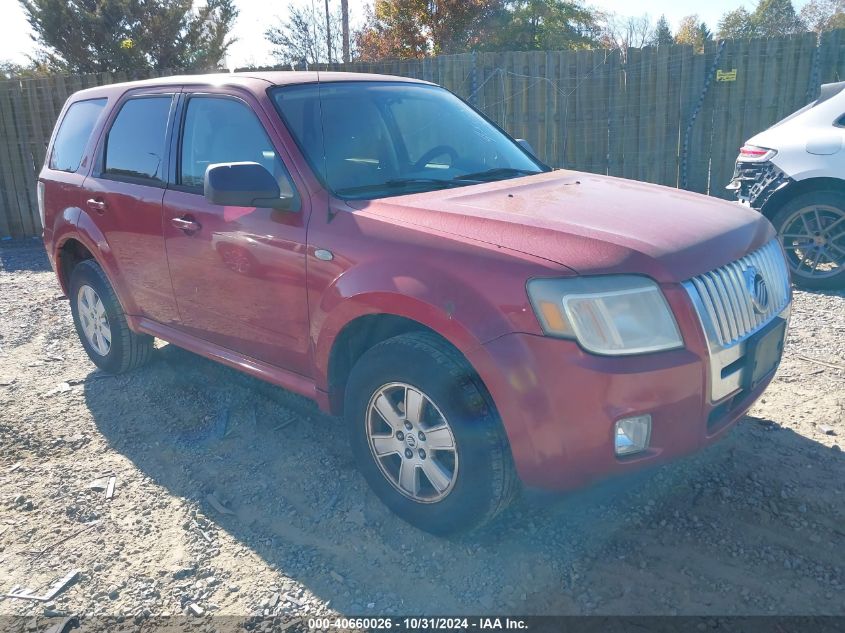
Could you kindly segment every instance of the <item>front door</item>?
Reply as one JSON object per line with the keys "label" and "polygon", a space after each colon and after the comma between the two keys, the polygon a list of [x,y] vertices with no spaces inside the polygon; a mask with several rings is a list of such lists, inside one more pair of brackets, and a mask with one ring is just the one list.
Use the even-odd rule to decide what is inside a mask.
{"label": "front door", "polygon": [[164,195],[164,232],[171,277],[180,316],[180,327],[190,334],[239,353],[307,376],[308,372],[308,316],[305,280],[305,254],[308,199],[303,195],[299,210],[287,211],[264,208],[225,207],[210,203],[203,195],[204,174],[209,164],[245,161],[258,162],[277,178],[282,192],[292,193],[294,185],[281,155],[266,130],[259,107],[246,94],[242,98],[224,94],[200,93],[183,95],[173,186]]}

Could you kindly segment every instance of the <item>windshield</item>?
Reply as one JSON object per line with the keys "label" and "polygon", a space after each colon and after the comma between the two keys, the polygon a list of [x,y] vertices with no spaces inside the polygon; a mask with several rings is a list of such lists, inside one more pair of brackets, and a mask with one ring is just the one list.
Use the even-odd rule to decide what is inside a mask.
{"label": "windshield", "polygon": [[546,167],[528,155],[518,144],[465,103],[444,89],[432,85],[401,82],[332,82],[287,86],[274,89],[271,94],[278,110],[311,166],[335,195],[349,199],[369,199],[449,187],[455,187],[547,171]]}

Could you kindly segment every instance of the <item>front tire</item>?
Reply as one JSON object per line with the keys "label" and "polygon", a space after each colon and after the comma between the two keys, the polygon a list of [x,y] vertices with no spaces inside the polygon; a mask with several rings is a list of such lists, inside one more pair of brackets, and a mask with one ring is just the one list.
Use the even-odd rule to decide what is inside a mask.
{"label": "front tire", "polygon": [[814,191],[797,196],[789,201],[772,216],[771,220],[785,251],[794,283],[801,288],[820,290],[835,290],[845,288],[845,194],[833,191]]}
{"label": "front tire", "polygon": [[132,370],[148,362],[152,354],[153,337],[136,333],[130,330],[124,313],[112,286],[102,268],[93,260],[84,260],[75,266],[71,274],[69,286],[71,308],[76,331],[88,356],[96,366],[108,373],[119,374]]}
{"label": "front tire", "polygon": [[517,480],[506,436],[491,400],[479,378],[461,355],[445,341],[433,333],[415,332],[391,338],[369,349],[353,367],[345,393],[345,411],[350,431],[352,448],[359,468],[372,489],[394,513],[417,528],[439,535],[451,534],[475,528],[491,520],[510,504],[517,489]]}

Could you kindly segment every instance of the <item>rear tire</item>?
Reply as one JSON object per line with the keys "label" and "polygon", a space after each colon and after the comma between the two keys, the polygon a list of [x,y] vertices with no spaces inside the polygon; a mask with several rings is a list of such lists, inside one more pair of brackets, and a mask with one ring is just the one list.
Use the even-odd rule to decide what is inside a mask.
{"label": "rear tire", "polygon": [[418,528],[439,535],[452,534],[478,527],[491,520],[509,505],[519,487],[506,436],[491,398],[470,365],[453,347],[433,333],[415,332],[388,339],[367,351],[353,367],[345,393],[345,412],[349,427],[353,452],[360,470],[375,493],[399,517]]}
{"label": "rear tire", "polygon": [[88,356],[97,367],[110,374],[120,374],[141,366],[151,359],[154,338],[148,335],[135,333],[130,330],[125,315],[112,286],[102,268],[93,260],[88,259],[77,264],[71,274],[69,287],[71,308],[76,331]]}
{"label": "rear tire", "polygon": [[836,290],[845,288],[845,194],[834,191],[813,191],[797,196],[785,204],[770,217],[785,251],[793,282],[801,288],[819,290]]}

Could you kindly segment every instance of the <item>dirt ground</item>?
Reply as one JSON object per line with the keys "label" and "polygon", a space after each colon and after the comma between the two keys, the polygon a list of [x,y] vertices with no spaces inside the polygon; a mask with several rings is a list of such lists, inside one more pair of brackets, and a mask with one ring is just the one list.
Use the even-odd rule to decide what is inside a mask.
{"label": "dirt ground", "polygon": [[[0,594],[21,585],[40,592],[74,568],[81,571],[75,582],[47,604],[0,597],[0,615],[82,614],[133,617],[202,611],[201,620],[213,614],[307,616],[322,614],[845,614],[845,294],[797,292],[784,362],[767,393],[726,440],[684,461],[568,496],[527,496],[490,528],[454,540],[438,539],[411,528],[390,514],[371,494],[352,463],[341,421],[322,414],[308,401],[167,344],[160,346],[151,365],[121,377],[104,376],[88,361],[74,332],[70,313],[39,242],[0,242]],[[112,499],[100,487],[116,477]]]}

